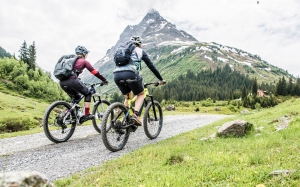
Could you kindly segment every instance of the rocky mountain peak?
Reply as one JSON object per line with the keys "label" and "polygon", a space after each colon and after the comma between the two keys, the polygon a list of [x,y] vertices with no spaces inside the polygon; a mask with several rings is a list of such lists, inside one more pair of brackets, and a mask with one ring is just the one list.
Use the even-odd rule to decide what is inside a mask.
{"label": "rocky mountain peak", "polygon": [[145,26],[148,25],[153,22],[158,18],[161,17],[158,11],[157,11],[153,9],[152,8],[142,20],[139,24],[140,26],[145,25]]}
{"label": "rocky mountain peak", "polygon": [[[171,45],[182,42],[193,44],[198,41],[191,35],[182,30],[178,30],[175,25],[169,22],[159,14],[159,12],[153,9],[151,9],[142,20],[139,24],[135,25],[128,25],[121,34],[120,37],[115,46],[108,50],[105,59],[107,59],[107,57],[112,58],[114,52],[119,44],[130,39],[131,36],[140,36],[143,41],[143,48],[146,50],[157,46],[161,44],[166,44]],[[107,61],[102,59],[96,63],[104,64],[102,63]]]}

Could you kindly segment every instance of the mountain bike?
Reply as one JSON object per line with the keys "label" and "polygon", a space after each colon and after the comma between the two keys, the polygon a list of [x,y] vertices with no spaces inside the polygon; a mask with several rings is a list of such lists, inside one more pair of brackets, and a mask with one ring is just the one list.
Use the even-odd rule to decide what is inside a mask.
{"label": "mountain bike", "polygon": [[[79,104],[84,97],[82,94],[79,100],[72,99],[71,103],[64,101],[55,101],[49,106],[45,112],[43,119],[43,128],[46,135],[49,140],[55,143],[60,143],[65,142],[70,139],[73,134],[75,130],[76,125],[81,125],[80,119],[84,114],[84,107]],[[101,123],[104,112],[108,107],[111,103],[106,100],[101,99],[101,94],[96,92],[95,87],[98,85],[103,86],[103,83],[88,84],[86,82],[85,85],[89,86],[90,91],[92,94],[93,107],[92,114],[96,116],[92,121],[93,126],[98,133],[101,133]]]}
{"label": "mountain bike", "polygon": [[[133,103],[136,101],[137,95],[131,99],[128,99],[128,108],[123,104],[119,102],[115,102],[108,107],[103,116],[101,126],[101,134],[103,142],[106,148],[113,152],[121,150],[126,144],[128,140],[129,136],[131,132],[135,132],[138,127],[134,123],[130,118],[134,111]],[[160,133],[162,128],[163,122],[163,113],[162,108],[158,101],[154,100],[153,96],[149,94],[148,86],[151,85],[157,86],[160,84],[157,82],[152,82],[148,83],[144,83],[144,102],[139,112],[141,114],[145,106],[145,110],[143,116],[143,128],[146,135],[149,139],[153,139],[157,137]],[[137,80],[122,80],[124,84],[126,84]]]}

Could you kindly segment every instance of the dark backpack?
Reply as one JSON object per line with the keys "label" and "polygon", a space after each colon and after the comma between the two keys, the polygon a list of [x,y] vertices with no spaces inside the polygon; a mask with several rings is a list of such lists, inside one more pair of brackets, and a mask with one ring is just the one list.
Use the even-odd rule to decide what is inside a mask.
{"label": "dark backpack", "polygon": [[114,59],[116,66],[122,66],[127,65],[130,61],[130,57],[132,53],[135,48],[136,47],[132,41],[127,41],[129,42],[124,42],[119,45],[114,55]]}
{"label": "dark backpack", "polygon": [[59,80],[63,80],[67,79],[72,75],[77,76],[77,72],[75,72],[73,71],[73,67],[75,63],[78,58],[78,56],[74,54],[70,54],[72,55],[64,55],[60,58],[55,66],[53,75]]}

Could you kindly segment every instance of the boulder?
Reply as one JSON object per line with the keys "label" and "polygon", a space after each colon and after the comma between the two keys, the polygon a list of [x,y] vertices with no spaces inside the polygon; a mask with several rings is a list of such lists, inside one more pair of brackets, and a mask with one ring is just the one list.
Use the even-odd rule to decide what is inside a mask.
{"label": "boulder", "polygon": [[0,180],[1,182],[0,186],[3,187],[54,187],[54,185],[53,184],[49,182],[48,178],[40,173],[35,171],[17,171],[13,172],[8,172],[0,173]]}
{"label": "boulder", "polygon": [[175,111],[175,106],[173,105],[167,105],[169,106],[165,106],[165,110],[170,111]]}
{"label": "boulder", "polygon": [[251,124],[243,120],[234,120],[236,121],[231,121],[224,124],[218,129],[217,136],[220,137],[231,137],[233,136],[240,137],[245,135],[252,130],[253,130],[253,124]]}

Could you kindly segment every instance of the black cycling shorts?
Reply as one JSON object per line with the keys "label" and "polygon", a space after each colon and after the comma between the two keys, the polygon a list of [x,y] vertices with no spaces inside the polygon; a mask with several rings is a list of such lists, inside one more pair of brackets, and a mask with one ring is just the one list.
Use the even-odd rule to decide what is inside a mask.
{"label": "black cycling shorts", "polygon": [[[135,73],[131,71],[123,71],[119,72],[115,72],[114,75],[114,80],[116,84],[122,93],[123,95],[127,95],[131,90],[135,96],[141,93],[144,89],[142,81],[142,77]],[[126,79],[134,80],[138,80],[133,82],[125,84],[120,84],[119,81],[122,80],[128,80]]]}
{"label": "black cycling shorts", "polygon": [[91,94],[88,87],[81,81],[77,78],[74,78],[70,77],[70,78],[66,80],[60,81],[60,86],[70,97],[75,99],[79,99],[81,95],[80,94],[84,95],[85,96],[85,100],[86,102],[90,102],[91,98]]}

